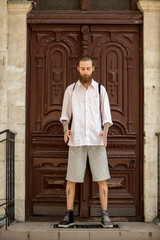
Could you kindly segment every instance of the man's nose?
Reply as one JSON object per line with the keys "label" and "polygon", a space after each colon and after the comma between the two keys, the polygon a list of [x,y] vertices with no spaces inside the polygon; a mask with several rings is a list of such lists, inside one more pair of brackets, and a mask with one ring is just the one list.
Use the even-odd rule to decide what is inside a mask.
{"label": "man's nose", "polygon": [[86,68],[84,71],[84,74],[87,74],[88,72],[88,70]]}

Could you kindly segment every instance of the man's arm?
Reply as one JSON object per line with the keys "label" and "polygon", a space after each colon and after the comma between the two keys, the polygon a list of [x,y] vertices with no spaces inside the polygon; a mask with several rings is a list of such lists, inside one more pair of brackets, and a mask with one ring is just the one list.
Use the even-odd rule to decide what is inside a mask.
{"label": "man's arm", "polygon": [[104,129],[100,134],[100,136],[103,136],[103,142],[105,147],[107,147],[107,137],[109,128],[111,125],[111,124],[107,122],[107,123],[104,124]]}
{"label": "man's arm", "polygon": [[111,124],[109,123],[105,123],[104,126],[104,134],[106,134],[107,136],[109,128]]}
{"label": "man's arm", "polygon": [[61,122],[63,126],[64,136],[64,140],[66,144],[67,142],[70,138],[71,131],[69,130],[68,129],[68,124],[71,118],[71,98],[70,85],[66,90],[64,94],[62,109],[61,117],[60,118],[60,122]]}
{"label": "man's arm", "polygon": [[68,130],[68,121],[66,120],[62,120],[63,129],[64,133],[64,140],[66,144],[69,139],[70,141],[70,138],[71,130]]}
{"label": "man's arm", "polygon": [[101,87],[101,110],[102,122],[103,126],[107,123],[111,124],[109,125],[111,126],[113,124],[111,114],[110,105],[108,95],[105,88],[102,85]]}
{"label": "man's arm", "polygon": [[64,134],[68,131],[68,121],[66,120],[62,120],[62,122]]}
{"label": "man's arm", "polygon": [[63,99],[62,111],[61,113],[60,122],[62,123],[63,120],[70,122],[71,116],[71,107],[72,103],[71,102],[71,98],[70,85],[65,91]]}
{"label": "man's arm", "polygon": [[109,127],[113,124],[111,114],[109,100],[108,95],[104,87],[102,85],[101,87],[101,109],[102,123],[104,127],[104,129],[101,133],[101,134],[99,135],[103,137],[103,141],[105,148],[107,145],[107,138]]}

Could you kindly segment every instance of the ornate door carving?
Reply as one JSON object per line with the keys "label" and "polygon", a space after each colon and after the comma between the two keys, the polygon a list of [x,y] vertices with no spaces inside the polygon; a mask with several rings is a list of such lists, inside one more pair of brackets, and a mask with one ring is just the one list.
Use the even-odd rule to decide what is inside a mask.
{"label": "ornate door carving", "polygon": [[[76,71],[77,58],[82,54],[88,54],[94,57],[96,67],[94,78],[106,87],[110,99],[112,114],[114,125],[110,128],[107,148],[109,165],[112,178],[109,181],[109,209],[111,216],[122,216],[139,218],[141,209],[139,208],[141,201],[139,193],[140,191],[140,126],[140,98],[139,94],[140,90],[139,75],[139,26],[133,25],[129,26],[117,25],[89,25],[50,25],[32,26],[30,51],[31,59],[30,70],[31,74],[28,86],[28,115],[27,132],[27,161],[30,190],[28,194],[28,205],[29,212],[28,216],[44,215],[51,216],[63,215],[65,211],[65,179],[67,164],[67,159],[68,147],[64,144],[62,127],[59,121],[61,111],[63,96],[65,90],[67,86],[78,79],[77,69]],[[87,217],[100,215],[100,207],[97,183],[92,182],[91,174],[88,166],[87,167],[84,184],[77,185],[75,204],[75,215]]]}

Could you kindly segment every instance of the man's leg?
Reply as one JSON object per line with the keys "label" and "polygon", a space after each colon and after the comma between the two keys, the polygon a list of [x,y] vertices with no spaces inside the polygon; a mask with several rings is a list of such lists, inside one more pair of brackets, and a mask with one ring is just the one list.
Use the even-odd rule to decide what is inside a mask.
{"label": "man's leg", "polygon": [[109,173],[107,157],[106,150],[104,146],[90,146],[88,150],[89,161],[91,169],[93,181],[98,182],[99,188],[99,193],[100,197],[101,205],[102,210],[107,210],[108,196],[108,187],[106,179],[109,179],[110,177],[110,173]]}
{"label": "man's leg", "polygon": [[75,182],[67,181],[66,187],[66,191],[67,205],[67,210],[73,210],[74,206],[75,189],[76,184]]}
{"label": "man's leg", "polygon": [[113,224],[109,217],[107,209],[108,205],[108,187],[107,182],[105,179],[104,181],[100,181],[98,182],[99,188],[100,201],[101,203],[102,215],[101,213],[102,223],[103,227],[113,227]]}
{"label": "man's leg", "polygon": [[[76,182],[83,182],[86,164],[87,154],[86,148],[82,146],[83,147],[71,147],[70,145],[69,150],[68,165],[67,170],[67,174],[66,178],[67,180],[66,189],[67,209],[66,214],[62,221],[57,225],[60,227],[68,227],[74,225],[73,212],[74,205],[75,191]],[[69,180],[72,179],[72,181]]]}
{"label": "man's leg", "polygon": [[75,189],[76,182],[75,184],[75,182],[67,181],[66,187],[66,191],[67,205],[67,209],[66,214],[62,221],[60,221],[58,225],[59,227],[68,228],[70,226],[74,225],[73,211],[74,205]]}
{"label": "man's leg", "polygon": [[108,200],[108,187],[107,182],[105,179],[104,181],[100,181],[98,182],[99,188],[99,192],[101,205],[101,209],[103,210],[107,210]]}

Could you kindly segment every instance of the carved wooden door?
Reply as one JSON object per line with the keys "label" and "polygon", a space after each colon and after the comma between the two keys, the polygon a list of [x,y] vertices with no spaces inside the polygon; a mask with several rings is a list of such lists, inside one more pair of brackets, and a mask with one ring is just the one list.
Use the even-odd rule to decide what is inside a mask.
{"label": "carved wooden door", "polygon": [[[59,121],[61,111],[64,92],[67,86],[78,79],[78,75],[76,67],[78,57],[82,54],[89,54],[94,58],[96,69],[94,75],[94,79],[104,85],[107,89],[111,105],[112,115],[114,125],[110,128],[107,147],[109,164],[111,175],[109,182],[109,210],[111,216],[122,216],[140,218],[142,206],[140,196],[140,122],[140,95],[139,68],[139,26],[133,25],[128,26],[118,25],[80,25],[33,25],[30,34],[30,55],[29,59],[30,73],[28,84],[27,96],[28,100],[27,123],[27,151],[26,155],[27,159],[27,216],[57,216],[65,214],[66,204],[65,191],[68,147],[64,144],[62,127]],[[96,216],[100,216],[100,206],[97,183],[93,183],[89,167],[87,167],[84,184],[77,184],[75,202],[75,215],[85,217]]]}
{"label": "carved wooden door", "polygon": [[[105,87],[109,96],[112,111],[113,125],[109,131],[107,151],[110,170],[111,178],[108,182],[109,188],[109,212],[111,216],[119,217],[118,216],[137,219],[141,219],[142,215],[141,178],[142,151],[141,124],[142,118],[140,94],[141,90],[140,81],[140,67],[139,63],[140,53],[140,34],[139,27],[135,25],[129,26],[93,25],[87,26],[88,25],[82,27],[82,38],[84,42],[82,47],[82,51],[85,55],[87,53],[94,58],[96,69],[93,77]],[[82,216],[100,216],[100,209],[98,189],[97,183],[92,182],[89,169],[86,173],[85,185],[83,185],[80,211]]]}

